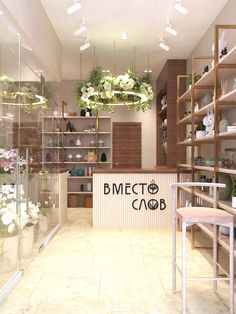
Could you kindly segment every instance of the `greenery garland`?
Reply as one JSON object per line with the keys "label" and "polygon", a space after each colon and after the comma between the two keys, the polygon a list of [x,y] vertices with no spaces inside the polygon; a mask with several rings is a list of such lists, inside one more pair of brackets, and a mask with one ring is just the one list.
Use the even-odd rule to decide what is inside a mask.
{"label": "greenery garland", "polygon": [[77,103],[81,109],[91,109],[97,111],[105,111],[114,112],[115,105],[119,104],[123,104],[127,106],[128,110],[142,111],[145,112],[146,110],[151,108],[153,96],[154,94],[151,86],[149,77],[147,76],[140,78],[136,76],[133,72],[129,70],[123,75],[111,76],[113,75],[103,76],[102,67],[98,67],[91,72],[90,78],[87,82],[80,84],[76,91],[77,95]]}
{"label": "greenery garland", "polygon": [[[43,113],[48,110],[50,106],[48,99],[44,97],[39,95],[40,87],[40,82],[25,82],[22,86],[9,77],[5,75],[0,77],[0,95],[1,101],[10,104],[15,104],[19,103],[23,105],[25,112],[29,113],[33,111],[39,111]],[[51,94],[50,91],[46,89],[49,98]]]}

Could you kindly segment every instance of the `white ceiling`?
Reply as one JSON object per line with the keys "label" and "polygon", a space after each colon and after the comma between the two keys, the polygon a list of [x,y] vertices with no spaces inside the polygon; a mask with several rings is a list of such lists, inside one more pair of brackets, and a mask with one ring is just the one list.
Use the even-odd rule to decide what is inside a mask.
{"label": "white ceiling", "polygon": [[[73,4],[74,0],[41,0],[43,6],[62,44],[63,49],[62,72],[63,79],[80,79],[80,52],[79,48],[86,38],[85,36],[78,37],[74,36],[74,32],[80,25],[83,17],[85,19],[87,30],[87,35],[91,42],[92,47],[82,53],[82,79],[86,79],[95,64],[109,69],[114,72],[114,62],[118,73],[132,67],[132,60],[135,59],[136,69],[140,76],[147,67],[148,61],[148,53],[150,56],[150,67],[153,71],[153,78],[156,78],[162,67],[166,59],[181,58],[187,58],[193,49],[228,1],[229,0],[182,0],[182,4],[188,9],[188,15],[183,15],[173,9],[173,0],[101,0],[97,1],[93,0],[81,0],[82,9],[71,15],[67,14],[66,9]],[[176,37],[171,36],[164,32],[164,28],[168,18],[178,33]],[[164,51],[158,46],[160,38],[163,34],[166,43],[171,47],[169,52]],[[120,35],[122,31],[127,31],[129,36],[127,41],[122,40]],[[116,47],[116,58],[114,58],[114,40]],[[134,59],[134,50],[137,52]],[[94,46],[95,48],[95,60],[94,57]]]}

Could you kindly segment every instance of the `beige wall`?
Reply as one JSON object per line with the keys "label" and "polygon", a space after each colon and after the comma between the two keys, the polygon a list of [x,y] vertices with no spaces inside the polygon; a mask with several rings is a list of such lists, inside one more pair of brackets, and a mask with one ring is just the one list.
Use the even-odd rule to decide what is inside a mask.
{"label": "beige wall", "polygon": [[[129,111],[125,108],[121,107],[116,109],[115,113],[111,115],[111,122],[142,122],[142,168],[153,168],[156,164],[156,108],[155,103],[153,103],[152,109],[144,113],[140,112]],[[75,91],[78,85],[78,81],[62,81],[61,87],[61,91],[62,99],[68,103],[68,108],[66,108],[67,112],[74,111],[75,106],[76,102]]]}
{"label": "beige wall", "polygon": [[60,80],[61,78],[61,44],[41,4],[40,0],[2,0],[3,9],[11,19],[15,21],[17,26],[17,31],[27,40],[27,44],[32,48],[35,55],[37,56],[41,63],[45,65],[54,77],[55,79]]}

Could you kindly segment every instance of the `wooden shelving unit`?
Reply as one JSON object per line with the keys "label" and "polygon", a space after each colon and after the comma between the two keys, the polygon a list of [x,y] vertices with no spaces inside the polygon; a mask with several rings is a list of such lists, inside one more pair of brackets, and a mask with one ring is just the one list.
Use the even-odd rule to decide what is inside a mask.
{"label": "wooden shelving unit", "polygon": [[[43,153],[43,159],[42,164],[45,169],[55,166],[74,172],[78,169],[83,169],[85,175],[81,176],[69,175],[67,184],[68,188],[68,206],[69,204],[69,196],[78,197],[78,207],[83,207],[85,202],[84,196],[91,197],[93,193],[89,190],[87,192],[87,184],[92,185],[92,173],[94,168],[111,167],[111,121],[110,116],[97,115],[88,117],[82,116],[64,116],[64,107],[65,103],[63,101],[62,110],[62,115],[58,116],[54,116],[50,115],[42,117],[42,133],[41,131],[43,145],[41,145]],[[91,151],[95,152],[97,159],[95,162],[89,162],[85,160],[85,156]],[[76,131],[70,132],[66,131],[66,127],[68,122],[74,125]],[[107,162],[101,162],[101,155],[104,151],[107,156]],[[83,146],[76,146],[76,141],[79,137]],[[104,140],[104,146],[99,146],[99,139]],[[50,154],[52,160],[45,160],[47,154]],[[76,160],[76,155],[81,154],[81,160]],[[69,154],[73,156],[72,160],[68,159]],[[95,145],[90,145],[92,140]],[[95,130],[92,129],[91,124]]]}
{"label": "wooden shelving unit", "polygon": [[[177,129],[179,130],[183,125],[186,128],[184,134],[178,131],[178,148],[186,147],[188,150],[184,161],[178,164],[178,179],[180,182],[180,173],[182,168],[191,169],[191,181],[199,181],[201,175],[206,174],[212,177],[215,182],[220,182],[220,174],[227,174],[231,176],[236,176],[236,169],[225,168],[218,165],[218,157],[222,155],[222,150],[225,146],[225,141],[235,141],[234,148],[236,143],[236,132],[219,132],[219,122],[222,116],[230,116],[231,110],[236,108],[236,90],[231,90],[222,96],[221,94],[220,81],[224,79],[230,79],[236,75],[236,46],[227,53],[223,58],[219,59],[218,47],[219,31],[226,29],[236,29],[236,25],[215,25],[215,51],[214,58],[210,56],[196,57],[192,57],[192,87],[185,92],[181,92],[178,84],[179,90],[177,90]],[[196,125],[210,110],[214,110],[214,117],[215,121],[214,130],[214,135],[210,136],[206,136],[198,139],[195,138],[195,131]],[[190,196],[193,205],[197,205],[197,198],[209,204],[213,205],[213,197],[207,192],[203,192],[193,188],[179,188]],[[196,62],[204,60],[208,62],[214,59],[214,66],[195,83],[194,78],[196,71]],[[201,156],[208,148],[213,152],[214,166],[210,167],[205,165],[196,165],[194,160],[197,156]],[[217,207],[236,215],[236,209],[232,208],[230,201],[223,201],[219,199]],[[212,238],[213,236],[211,225],[198,224],[199,228],[206,234]],[[227,250],[229,250],[228,237],[219,236],[219,244]],[[212,91],[213,101],[202,104],[201,100],[208,91]],[[191,110],[191,114],[186,117],[183,116],[183,107],[186,111],[186,107]],[[201,104],[199,110],[195,112],[195,103]],[[178,76],[178,82],[185,79],[185,76]],[[191,139],[186,141],[186,138],[191,130]]]}
{"label": "wooden shelving unit", "polygon": [[[186,60],[177,59],[179,60],[169,59],[165,64],[157,79],[157,96],[156,100],[157,118],[157,139],[156,166],[164,166],[175,167],[177,162],[176,145],[176,81],[177,75],[184,74],[186,73]],[[167,104],[161,104],[162,99],[165,94]],[[167,142],[163,146],[163,141],[162,139],[167,136]],[[182,85],[180,90],[184,91],[184,85]],[[164,123],[164,120],[167,120],[167,123]]]}

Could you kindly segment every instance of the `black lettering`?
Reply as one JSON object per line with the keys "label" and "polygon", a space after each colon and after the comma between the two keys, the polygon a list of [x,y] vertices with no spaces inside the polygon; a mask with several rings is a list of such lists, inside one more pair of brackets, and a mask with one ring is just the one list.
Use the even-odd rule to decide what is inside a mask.
{"label": "black lettering", "polygon": [[122,196],[123,192],[123,185],[121,182],[118,186],[118,188],[116,184],[113,184],[113,195],[117,194],[117,195],[121,194]]}
{"label": "black lettering", "polygon": [[142,207],[142,203],[143,203],[146,210],[147,210],[147,207],[146,202],[143,198],[140,202],[139,209],[140,211]]}
{"label": "black lettering", "polygon": [[132,205],[133,209],[138,210],[137,206],[136,208],[135,206],[135,202],[139,199],[135,199],[132,203]]}
{"label": "black lettering", "polygon": [[132,193],[128,192],[128,188],[129,190],[131,188],[131,184],[130,183],[126,183],[125,186],[125,193],[126,195],[130,195]]}
{"label": "black lettering", "polygon": [[110,193],[110,188],[108,183],[104,183],[104,195],[106,195]]}
{"label": "black lettering", "polygon": [[138,192],[135,191],[135,188],[138,184],[137,183],[133,185],[132,188],[132,192],[137,195],[138,195]]}
{"label": "black lettering", "polygon": [[164,210],[166,208],[166,204],[164,199],[160,199],[160,210]]}
{"label": "black lettering", "polygon": [[142,186],[142,194],[144,194],[144,187],[148,184],[146,183],[140,183],[138,184]]}

